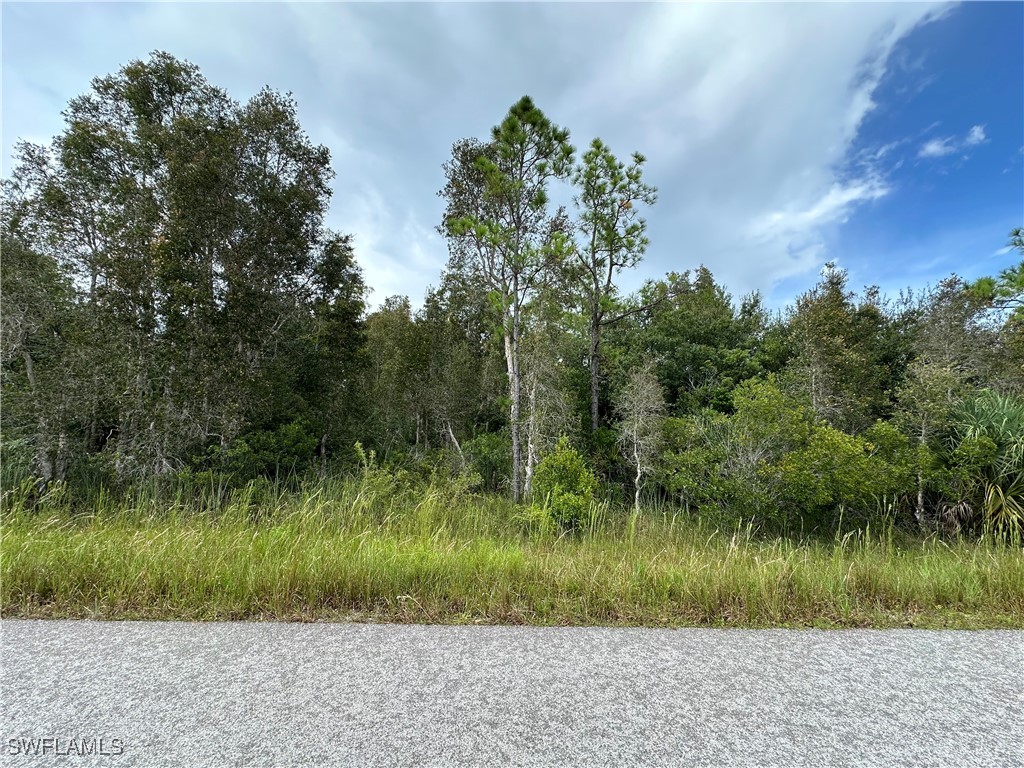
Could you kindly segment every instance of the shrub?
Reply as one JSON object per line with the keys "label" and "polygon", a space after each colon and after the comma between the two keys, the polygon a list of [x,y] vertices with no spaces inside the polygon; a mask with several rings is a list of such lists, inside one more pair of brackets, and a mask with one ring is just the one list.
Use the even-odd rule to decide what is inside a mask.
{"label": "shrub", "polygon": [[270,430],[252,430],[235,439],[227,447],[215,446],[210,448],[207,455],[197,460],[200,469],[208,469],[227,474],[234,485],[241,485],[258,478],[276,478],[302,474],[310,467],[316,453],[318,438],[304,421],[297,420]]}
{"label": "shrub", "polygon": [[[864,514],[873,512],[883,498],[909,492],[911,480],[909,462],[897,464],[883,456],[877,445],[860,436],[852,436],[827,425],[816,425],[806,446],[786,454],[778,464],[765,468],[765,474],[773,476],[779,487],[779,492],[787,516],[796,513],[820,521],[826,513],[835,512],[840,506]],[[877,427],[872,433],[887,443],[886,449],[895,457],[899,441],[892,428]]]}
{"label": "shrub", "polygon": [[506,484],[511,473],[511,444],[507,436],[496,433],[484,433],[465,441],[461,447],[467,461],[469,470],[480,477],[485,490],[498,491]]}
{"label": "shrub", "polygon": [[726,457],[722,443],[709,439],[709,429],[727,423],[727,418],[720,414],[711,414],[704,417],[696,416],[666,419],[665,438],[666,450],[661,460],[661,470],[657,478],[663,488],[687,508],[722,504],[726,499],[727,494],[722,465]]}
{"label": "shrub", "polygon": [[813,425],[810,411],[796,399],[780,390],[773,376],[765,380],[753,379],[743,382],[735,389],[733,400],[735,413],[731,420],[732,454],[762,457],[770,461],[805,444],[809,438]]}
{"label": "shrub", "polygon": [[730,417],[711,410],[683,419],[671,419],[666,426],[668,450],[662,459],[664,469],[661,478],[663,486],[686,506],[715,507],[737,517],[754,516],[778,519],[782,503],[777,475],[770,470],[788,453],[805,447],[813,428],[811,415],[800,402],[782,392],[772,376],[765,380],[748,380],[738,386],[733,395],[734,412]]}
{"label": "shrub", "polygon": [[618,440],[618,433],[613,429],[602,426],[595,431],[589,432],[586,437],[587,443],[587,452],[596,475],[604,482],[621,484],[627,480],[626,464],[620,451]]}
{"label": "shrub", "polygon": [[577,530],[590,516],[598,486],[596,478],[581,454],[572,448],[567,438],[561,437],[554,451],[541,460],[534,471],[532,495],[560,527],[566,530]]}
{"label": "shrub", "polygon": [[915,471],[920,463],[919,451],[912,447],[909,439],[891,423],[880,420],[861,434],[873,459],[873,468],[878,474],[875,492],[875,500],[886,499],[897,507],[902,506],[915,492]]}
{"label": "shrub", "polygon": [[735,413],[729,416],[709,411],[682,419],[669,419],[666,430],[668,450],[663,458],[662,485],[684,505],[718,509],[737,517],[755,516],[761,520],[785,526],[806,521],[812,525],[831,522],[840,508],[868,516],[883,508],[890,511],[898,501],[912,491],[914,456],[906,437],[889,424],[879,422],[857,437],[813,421],[808,409],[798,400],[782,392],[771,377],[742,383],[734,394]]}

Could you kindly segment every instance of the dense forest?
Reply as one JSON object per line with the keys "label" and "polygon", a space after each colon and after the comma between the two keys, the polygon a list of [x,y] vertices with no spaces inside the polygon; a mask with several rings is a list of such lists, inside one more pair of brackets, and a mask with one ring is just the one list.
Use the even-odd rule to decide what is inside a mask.
{"label": "dense forest", "polygon": [[[506,495],[566,530],[578,526],[598,500],[623,510],[667,504],[693,515],[753,520],[770,527],[801,530],[884,519],[914,530],[947,534],[1018,530],[1024,518],[1024,262],[971,284],[953,275],[936,285],[888,298],[872,287],[856,290],[842,269],[827,264],[816,284],[782,312],[772,312],[758,294],[734,298],[707,267],[667,275],[628,295],[618,288],[624,273],[637,267],[649,245],[644,212],[658,203],[639,151],[622,159],[597,138],[581,149],[528,98],[516,102],[487,137],[455,139],[450,158],[438,157],[438,188],[446,209],[437,226],[450,248],[447,266],[422,301],[393,295],[371,311],[358,263],[358,240],[325,227],[333,175],[329,150],[303,133],[292,97],[265,88],[243,104],[207,81],[196,67],[162,52],[95,81],[64,110],[65,128],[48,146],[21,143],[2,196],[2,454],[4,487],[110,492],[144,483],[188,483],[233,488],[377,468],[415,478],[456,478],[473,492]],[[1024,231],[1010,232],[1008,245],[1024,260]],[[555,208],[553,190],[571,189],[572,205]],[[678,242],[680,258],[700,260]]]}

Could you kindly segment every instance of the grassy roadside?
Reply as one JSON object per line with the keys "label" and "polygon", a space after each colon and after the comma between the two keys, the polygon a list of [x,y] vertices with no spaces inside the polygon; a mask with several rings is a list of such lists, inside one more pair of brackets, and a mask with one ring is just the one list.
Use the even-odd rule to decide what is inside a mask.
{"label": "grassy roadside", "polygon": [[114,502],[100,499],[87,511],[54,502],[31,511],[7,503],[0,542],[0,603],[4,617],[70,617],[201,620],[258,619],[660,626],[1024,627],[1024,554],[1021,549],[990,542],[905,541],[858,532],[830,542],[759,538],[746,529],[718,529],[698,520],[649,515],[632,522],[609,512],[584,533],[565,537],[531,527],[507,501],[438,489],[401,489],[365,482],[336,484],[257,500],[245,496],[217,506],[144,498]]}

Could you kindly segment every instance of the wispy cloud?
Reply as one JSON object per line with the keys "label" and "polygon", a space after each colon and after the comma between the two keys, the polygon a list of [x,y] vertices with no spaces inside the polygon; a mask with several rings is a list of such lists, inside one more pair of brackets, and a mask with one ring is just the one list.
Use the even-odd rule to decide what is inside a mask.
{"label": "wispy cloud", "polygon": [[931,158],[940,157],[954,153],[956,149],[951,138],[944,138],[942,139],[933,139],[923,144],[918,154],[918,157],[925,158]]}
{"label": "wispy cloud", "polygon": [[974,125],[961,140],[953,136],[931,139],[923,144],[918,153],[918,158],[937,158],[952,154],[983,143],[987,139],[984,125]]}
{"label": "wispy cloud", "polygon": [[825,194],[808,208],[784,211],[776,211],[762,217],[755,222],[752,233],[755,238],[770,239],[786,235],[803,234],[828,224],[845,221],[852,209],[859,203],[878,199],[888,194],[889,188],[880,178],[858,180],[844,185],[836,183]]}

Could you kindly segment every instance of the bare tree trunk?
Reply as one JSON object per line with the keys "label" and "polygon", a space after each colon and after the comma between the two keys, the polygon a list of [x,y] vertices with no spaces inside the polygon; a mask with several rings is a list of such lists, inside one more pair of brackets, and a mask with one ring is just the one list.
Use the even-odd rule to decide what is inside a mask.
{"label": "bare tree trunk", "polygon": [[67,475],[67,468],[69,458],[67,448],[67,436],[62,427],[58,434],[54,470],[54,475],[55,479],[63,481]]}
{"label": "bare tree trunk", "polygon": [[[923,473],[919,467],[917,474],[917,494],[915,516],[922,531],[925,527],[924,510],[924,482]],[[925,442],[926,435],[924,422],[922,426],[919,438],[919,444],[923,446]]]}
{"label": "bare tree trunk", "polygon": [[535,380],[531,382],[529,401],[529,419],[527,433],[527,458],[525,468],[524,491],[524,497],[528,498],[532,491],[533,470],[537,462],[537,454],[538,442],[536,433],[537,429],[536,420],[536,399],[537,385]]}
{"label": "bare tree trunk", "polygon": [[519,308],[514,304],[512,310],[511,329],[507,330],[504,338],[510,388],[510,425],[512,449],[512,499],[517,502],[521,499],[522,455],[522,446],[520,418],[521,414],[521,375],[519,367],[518,342],[519,332]]}
{"label": "bare tree trunk", "polygon": [[636,464],[634,503],[636,513],[639,514],[640,508],[641,487],[643,470],[643,464],[638,443],[634,450],[634,457]]}
{"label": "bare tree trunk", "polygon": [[450,421],[446,421],[447,434],[453,445],[459,457],[462,469],[465,470],[467,466],[467,463],[460,444],[455,435]]}
{"label": "bare tree trunk", "polygon": [[28,350],[23,348],[21,354],[26,367],[26,375],[37,413],[38,423],[35,441],[35,463],[43,489],[54,478],[55,470],[47,417],[44,406],[39,403],[37,385],[34,369],[34,362]]}
{"label": "bare tree trunk", "polygon": [[595,317],[591,324],[590,335],[589,361],[590,387],[590,405],[591,427],[592,434],[597,432],[599,425],[600,366],[600,329],[599,320]]}

